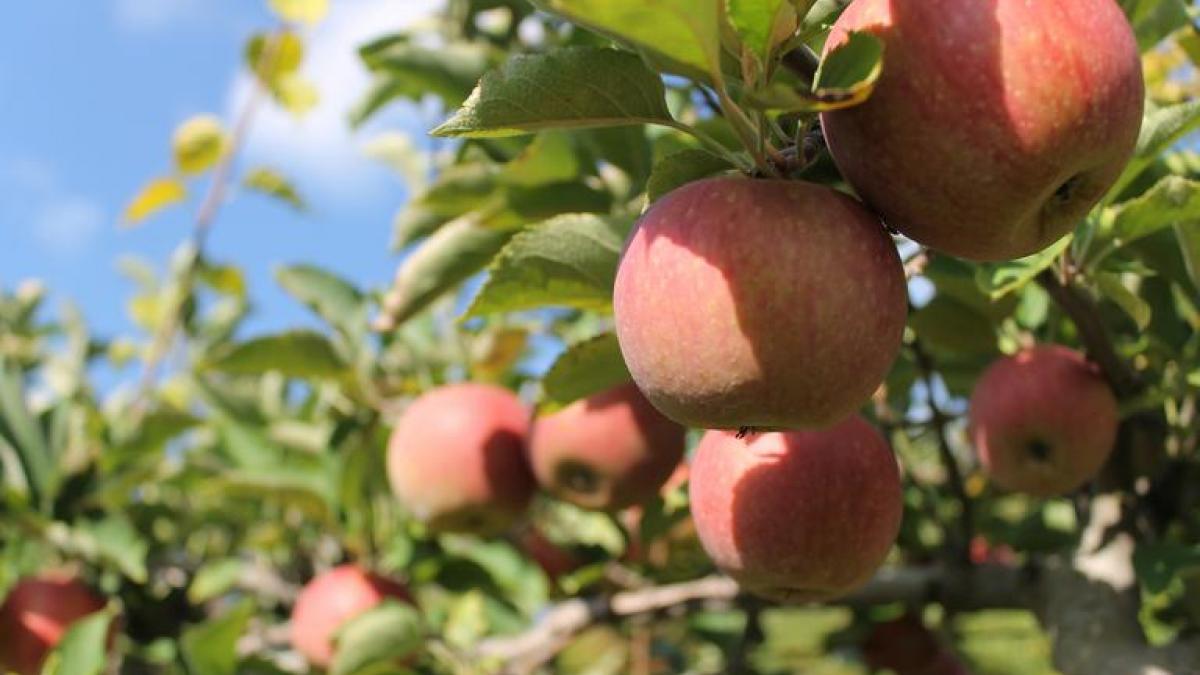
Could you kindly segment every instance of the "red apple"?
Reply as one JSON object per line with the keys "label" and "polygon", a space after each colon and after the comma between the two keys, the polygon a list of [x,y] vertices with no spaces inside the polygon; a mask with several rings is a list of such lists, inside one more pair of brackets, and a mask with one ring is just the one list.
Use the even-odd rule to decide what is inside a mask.
{"label": "red apple", "polygon": [[106,600],[72,575],[65,573],[49,573],[40,576],[23,579],[12,588],[0,609],[0,671],[12,671],[21,675],[35,675],[40,672],[43,661],[73,623],[105,608]]}
{"label": "red apple", "polygon": [[821,115],[825,136],[838,167],[865,202],[878,211],[889,225],[929,247],[972,260],[1006,260],[1038,252],[1072,230],[1113,184],[1129,160],[1141,127],[1144,89],[1138,44],[1121,8],[1112,0],[973,0],[854,0],[837,21],[826,45],[827,53],[856,31],[871,33],[884,43],[883,73],[871,98],[863,105]]}
{"label": "red apple", "polygon": [[1098,369],[1077,352],[1059,345],[1045,345],[1026,350],[1014,356],[1000,359],[988,368],[977,383],[970,401],[969,432],[981,462],[996,483],[1002,487],[1036,496],[1049,497],[1074,491],[1096,475],[1106,462],[1115,444],[1119,418],[1117,399]]}
{"label": "red apple", "polygon": [[653,498],[678,465],[684,453],[685,429],[660,414],[631,382],[572,404],[560,411],[542,418],[535,423],[530,446],[530,461],[540,484],[555,496],[585,508],[607,510],[618,510]]}
{"label": "red apple", "polygon": [[727,432],[711,431],[702,438],[692,463],[690,489],[692,513],[701,542],[715,564],[753,593],[781,601],[817,602],[845,595],[867,582],[886,557],[898,533],[903,509],[897,460],[881,435],[857,414],[826,430],[760,434],[742,438]]}
{"label": "red apple", "polygon": [[334,568],[316,577],[305,586],[298,596],[291,615],[291,641],[294,648],[316,666],[326,668],[332,663],[334,655],[334,635],[349,620],[374,608],[385,600],[390,599],[411,603],[411,596],[403,585],[382,577],[352,563]]}
{"label": "red apple", "polygon": [[905,278],[896,249],[877,218],[853,200],[829,188],[802,182],[723,177],[689,183],[656,202],[640,220],[621,258],[614,290],[615,323],[622,354],[639,388],[660,411],[683,425],[713,429],[770,429],[824,427],[843,419],[866,401],[886,375],[900,347],[907,307]]}
{"label": "red apple", "polygon": [[454,531],[488,535],[503,531],[524,513],[537,487],[526,457],[530,413],[510,391],[489,385],[461,384],[446,386],[425,394],[407,409],[393,431],[388,447],[388,474],[393,491],[413,516],[436,531]]}

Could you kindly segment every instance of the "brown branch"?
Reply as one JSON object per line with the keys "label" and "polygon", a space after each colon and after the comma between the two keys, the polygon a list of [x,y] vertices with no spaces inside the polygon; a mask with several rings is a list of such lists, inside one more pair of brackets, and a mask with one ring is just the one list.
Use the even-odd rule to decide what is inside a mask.
{"label": "brown branch", "polygon": [[1081,289],[1072,283],[1064,284],[1052,271],[1048,270],[1038,274],[1037,282],[1073,321],[1085,346],[1088,356],[1098,364],[1117,396],[1122,399],[1133,398],[1144,390],[1144,384],[1134,369],[1117,352],[1097,307],[1094,301]]}

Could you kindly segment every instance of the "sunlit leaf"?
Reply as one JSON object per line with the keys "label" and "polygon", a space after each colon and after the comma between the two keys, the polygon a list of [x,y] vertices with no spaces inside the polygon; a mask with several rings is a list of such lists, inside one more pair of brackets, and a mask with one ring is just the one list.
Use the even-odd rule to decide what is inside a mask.
{"label": "sunlit leaf", "polygon": [[338,377],[345,373],[345,364],[326,337],[317,333],[299,330],[262,337],[235,345],[209,361],[207,367],[231,374],[259,375],[269,372],[278,372],[286,376],[304,378]]}
{"label": "sunlit leaf", "polygon": [[543,379],[543,386],[548,397],[557,403],[564,405],[571,402],[606,390],[628,381],[631,377],[624,362],[615,334],[604,334],[571,346],[557,360]]}
{"label": "sunlit leaf", "polygon": [[267,0],[270,6],[284,21],[313,24],[319,22],[327,15],[329,8],[329,0]]}
{"label": "sunlit leaf", "polygon": [[373,665],[394,665],[397,661],[414,653],[421,647],[423,641],[421,616],[411,605],[389,600],[366,612],[354,617],[339,628],[335,636],[337,647],[333,664],[330,670],[331,675],[354,675]]}
{"label": "sunlit leaf", "polygon": [[284,203],[298,211],[306,211],[308,206],[291,181],[275,170],[267,167],[255,167],[248,171],[244,177],[242,183],[245,188],[271,197]]}
{"label": "sunlit leaf", "polygon": [[197,174],[205,172],[214,167],[222,158],[228,150],[228,141],[223,125],[220,120],[212,116],[203,115],[189,119],[177,128],[173,138],[173,150],[176,167],[182,174]]}
{"label": "sunlit leaf", "polygon": [[135,225],[165,209],[181,202],[187,197],[187,188],[178,178],[170,177],[163,177],[152,180],[143,187],[125,209],[123,219],[127,225]]}

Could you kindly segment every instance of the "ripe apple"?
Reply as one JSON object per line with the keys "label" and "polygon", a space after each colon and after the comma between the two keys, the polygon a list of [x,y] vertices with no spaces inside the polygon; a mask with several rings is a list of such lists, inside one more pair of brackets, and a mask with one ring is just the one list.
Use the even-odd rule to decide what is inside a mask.
{"label": "ripe apple", "polygon": [[294,648],[316,666],[327,669],[334,657],[334,636],[345,622],[375,607],[388,598],[411,603],[412,598],[404,586],[353,564],[346,564],[328,571],[314,578],[303,588],[298,596],[291,615],[291,641]]}
{"label": "ripe apple", "polygon": [[678,466],[685,450],[685,429],[659,413],[631,382],[575,403],[537,421],[534,426],[530,446],[530,460],[539,484],[557,497],[589,509],[618,510],[653,498]]}
{"label": "ripe apple", "polygon": [[23,675],[35,675],[40,672],[43,661],[74,622],[103,609],[107,601],[72,575],[65,573],[48,573],[40,576],[22,579],[12,588],[0,609],[0,671],[10,671]]}
{"label": "ripe apple", "polygon": [[845,418],[869,398],[887,373],[899,350],[907,309],[905,279],[897,251],[877,218],[851,199],[829,188],[803,182],[723,177],[689,183],[656,202],[640,220],[622,255],[614,288],[615,325],[622,353],[638,387],[661,412],[683,425],[712,429],[776,429],[825,427]]}
{"label": "ripe apple", "polygon": [[1038,252],[1072,230],[1113,184],[1131,157],[1142,120],[1144,88],[1138,45],[1120,6],[1112,0],[974,0],[854,0],[834,25],[825,52],[845,43],[852,32],[865,31],[884,43],[883,72],[872,97],[863,105],[821,115],[828,146],[844,177],[889,225],[929,247],[972,260],[1006,260]]}
{"label": "ripe apple", "polygon": [[461,384],[441,387],[422,396],[407,409],[392,433],[388,449],[388,473],[393,492],[414,517],[436,531],[491,535],[506,529],[524,513],[537,487],[526,457],[530,414],[511,391],[489,385]]}
{"label": "ripe apple", "polygon": [[969,432],[981,462],[996,483],[1007,489],[1043,497],[1065,494],[1082,486],[1102,468],[1114,447],[1119,420],[1118,406],[1115,396],[1096,366],[1088,362],[1080,353],[1059,345],[1044,345],[998,360],[987,369],[977,383],[970,401]]}
{"label": "ripe apple", "polygon": [[691,508],[701,542],[712,561],[749,591],[771,599],[793,602],[817,602],[847,594],[867,582],[884,560],[898,533],[903,510],[900,479],[896,459],[883,437],[857,414],[826,430],[760,434],[742,438],[729,432],[711,431],[702,438],[692,462],[690,488]]}

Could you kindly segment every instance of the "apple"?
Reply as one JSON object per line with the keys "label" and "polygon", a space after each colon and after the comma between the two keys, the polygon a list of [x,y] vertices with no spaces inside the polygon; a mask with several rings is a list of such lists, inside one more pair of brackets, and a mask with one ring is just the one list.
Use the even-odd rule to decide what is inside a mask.
{"label": "apple", "polygon": [[74,622],[104,609],[108,602],[72,574],[55,572],[22,579],[11,589],[0,608],[0,671],[10,671],[23,675],[35,675],[41,671],[42,663]]}
{"label": "apple", "polygon": [[827,430],[766,433],[743,437],[728,432],[710,431],[702,438],[692,462],[690,487],[691,509],[701,543],[713,562],[750,592],[782,602],[818,602],[845,595],[866,583],[885,559],[899,531],[903,508],[898,463],[883,436],[856,414]]}
{"label": "apple", "polygon": [[530,414],[514,394],[499,387],[477,384],[458,384],[441,387],[422,396],[406,410],[393,431],[388,445],[387,466],[390,483],[401,504],[418,520],[437,532],[459,532],[489,535],[504,531],[524,513],[537,487],[526,457]]}
{"label": "apple", "polygon": [[1119,422],[1118,401],[1097,367],[1075,351],[1059,345],[1042,345],[996,361],[982,375],[971,394],[968,431],[981,462],[994,481],[1003,488],[1041,497],[1060,495],[1074,491],[1096,475],[1107,460],[1115,444]]}
{"label": "apple", "polygon": [[780,429],[825,427],[846,418],[866,401],[885,377],[899,350],[907,311],[906,281],[896,248],[877,218],[852,199],[829,188],[803,182],[722,177],[689,183],[660,199],[642,216],[621,257],[614,289],[615,324],[621,352],[638,387],[661,412],[683,425],[711,429]]}
{"label": "apple", "polygon": [[974,0],[854,0],[837,21],[826,44],[826,53],[845,43],[852,32],[867,32],[884,42],[883,72],[872,95],[863,105],[822,114],[822,126],[831,152],[844,177],[887,224],[919,242],[952,255],[974,260],[1005,260],[1036,253],[1072,230],[1114,183],[1132,155],[1142,120],[1144,88],[1138,44],[1121,8],[1112,0]]}
{"label": "apple", "polygon": [[328,668],[334,657],[334,635],[349,620],[372,609],[388,599],[411,603],[412,597],[404,586],[353,564],[346,564],[320,574],[303,587],[296,600],[291,617],[291,642],[294,648],[314,665],[321,668]]}
{"label": "apple", "polygon": [[685,429],[659,413],[633,384],[629,383],[574,403],[561,410],[538,420],[534,425],[530,447],[530,463],[541,486],[557,497],[585,508],[614,511],[652,499],[678,466],[685,449]]}

